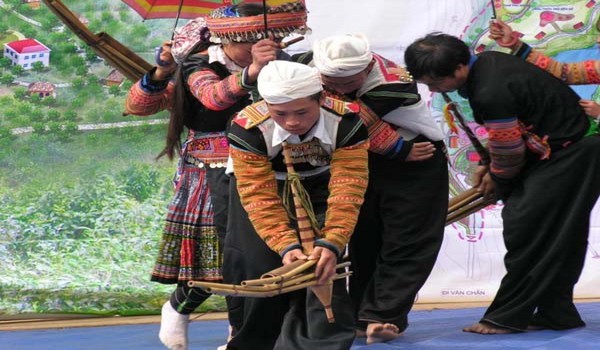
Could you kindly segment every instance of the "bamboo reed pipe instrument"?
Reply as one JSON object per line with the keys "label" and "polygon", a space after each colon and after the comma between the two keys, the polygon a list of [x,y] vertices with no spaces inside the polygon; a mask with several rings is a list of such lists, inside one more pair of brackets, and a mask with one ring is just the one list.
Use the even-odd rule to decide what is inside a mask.
{"label": "bamboo reed pipe instrument", "polygon": [[454,197],[449,200],[448,212],[446,221],[446,225],[449,225],[457,221],[490,205],[496,203],[495,199],[488,199],[484,198],[482,193],[475,188],[471,188]]}
{"label": "bamboo reed pipe instrument", "polygon": [[[343,272],[337,273],[325,284],[317,284],[317,277],[314,272],[314,268],[317,262],[316,260],[299,260],[265,273],[258,279],[242,281],[240,285],[236,285],[196,281],[189,281],[188,286],[193,287],[199,287],[210,293],[233,296],[246,297],[270,297],[309,287],[324,307],[328,322],[333,323],[335,319],[331,305],[332,297],[333,281],[351,276],[351,271],[345,271],[351,262],[344,262],[336,265],[336,271],[343,268]],[[284,142],[282,151],[288,174],[288,184],[291,190],[298,231],[304,254],[309,256],[314,248],[314,242],[318,233],[318,227],[308,199],[305,193],[299,178],[293,167],[290,146]],[[288,195],[284,192],[284,198]]]}
{"label": "bamboo reed pipe instrument", "polygon": [[145,73],[150,70],[153,66],[121,43],[106,33],[102,32],[96,34],[90,31],[79,19],[75,14],[71,11],[60,0],[43,0],[50,10],[75,34],[83,41],[93,49],[96,54],[104,59],[131,81],[134,82],[142,78]]}
{"label": "bamboo reed pipe instrument", "polygon": [[[471,188],[450,199],[449,204],[446,225],[449,225],[496,202],[494,199],[484,198],[482,193],[475,188]],[[469,127],[464,117],[459,111],[457,106],[444,91],[442,96],[448,107],[448,111],[457,121],[471,142],[476,151],[480,157],[481,164],[490,164],[490,155],[488,151]]]}
{"label": "bamboo reed pipe instrument", "polygon": [[[311,209],[311,217],[304,205],[305,202],[310,208],[310,201],[306,199],[303,204],[302,198],[307,198],[303,194],[304,190],[296,172],[293,167],[290,146],[284,141],[282,154],[283,153],[288,175],[288,182],[290,182],[290,187],[292,191],[298,229],[303,250],[306,255],[310,255],[314,248],[314,242],[316,238],[315,230],[319,230],[317,224]],[[327,318],[329,323],[336,322],[331,305],[332,296],[333,282],[330,281],[326,284],[320,285],[316,284],[311,287],[311,290],[324,306]]]}

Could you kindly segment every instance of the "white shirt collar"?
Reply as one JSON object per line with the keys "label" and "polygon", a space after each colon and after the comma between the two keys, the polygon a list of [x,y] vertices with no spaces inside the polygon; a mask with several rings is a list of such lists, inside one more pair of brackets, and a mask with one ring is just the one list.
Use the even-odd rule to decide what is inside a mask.
{"label": "white shirt collar", "polygon": [[211,45],[208,49],[209,63],[218,62],[226,66],[227,69],[231,72],[237,72],[242,70],[243,68],[238,66],[237,64],[226,55],[221,45]]}
{"label": "white shirt collar", "polygon": [[283,141],[287,141],[288,143],[295,144],[305,141],[311,140],[313,138],[318,138],[321,143],[331,145],[332,143],[330,136],[327,131],[325,127],[323,112],[324,111],[320,110],[320,115],[319,119],[316,124],[305,136],[302,141],[298,135],[294,135],[290,133],[284,129],[274,122],[274,129],[272,141],[272,146],[274,147],[280,145]]}

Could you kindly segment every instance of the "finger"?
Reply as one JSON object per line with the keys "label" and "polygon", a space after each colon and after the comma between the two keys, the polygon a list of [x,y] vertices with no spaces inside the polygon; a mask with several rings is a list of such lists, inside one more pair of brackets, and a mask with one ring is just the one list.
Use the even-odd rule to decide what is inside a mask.
{"label": "finger", "polygon": [[428,149],[423,150],[422,153],[427,154],[433,154],[436,150],[436,148],[432,145],[433,146],[426,148]]}
{"label": "finger", "polygon": [[324,267],[324,265],[320,259],[315,269],[315,277],[320,281],[321,278],[323,273]]}
{"label": "finger", "polygon": [[473,187],[475,187],[479,193],[484,193],[484,184],[481,178],[477,177],[479,178],[474,179]]}
{"label": "finger", "polygon": [[325,284],[329,282],[333,276],[334,275],[327,271],[323,271],[323,273],[321,277],[319,278],[318,283],[319,284]]}

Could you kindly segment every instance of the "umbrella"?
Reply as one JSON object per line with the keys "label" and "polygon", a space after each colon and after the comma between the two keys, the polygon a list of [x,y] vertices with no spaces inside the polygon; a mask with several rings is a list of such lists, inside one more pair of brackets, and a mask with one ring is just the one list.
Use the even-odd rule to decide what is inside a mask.
{"label": "umbrella", "polygon": [[[263,0],[173,0],[122,0],[133,9],[144,19],[171,18],[176,18],[191,19],[207,15],[213,10],[219,7],[236,4],[241,2],[250,3],[263,3]],[[275,6],[290,2],[290,0],[266,0],[266,4],[270,6]]]}
{"label": "umbrella", "polygon": [[[172,32],[171,38],[174,37],[178,22],[180,18],[188,19],[192,19],[203,16],[207,16],[210,12],[219,7],[237,4],[242,2],[249,3],[261,3],[265,6],[277,6],[294,0],[123,0],[123,2],[129,6],[139,14],[144,19],[175,18],[175,23]],[[162,48],[158,47],[155,53],[156,63],[162,64],[159,57]],[[265,34],[267,30],[267,19],[265,14]]]}

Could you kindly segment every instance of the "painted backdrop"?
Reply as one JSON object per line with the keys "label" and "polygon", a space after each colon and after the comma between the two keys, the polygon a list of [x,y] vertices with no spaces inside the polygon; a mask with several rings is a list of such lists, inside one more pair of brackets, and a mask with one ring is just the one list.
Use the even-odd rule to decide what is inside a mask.
{"label": "painted backdrop", "polygon": [[[166,113],[144,118],[122,115],[124,95],[130,85],[115,78],[110,68],[63,27],[46,8],[30,8],[18,0],[0,1],[0,44],[32,37],[50,48],[50,66],[21,71],[0,59],[0,314],[60,312],[123,314],[156,313],[173,287],[149,283],[149,273],[154,260],[166,206],[172,193],[170,180],[176,165],[163,159],[154,160],[164,144]],[[361,32],[369,36],[374,51],[401,63],[404,49],[416,38],[433,31],[440,31],[460,36],[476,51],[499,49],[487,40],[487,24],[492,15],[490,0],[306,0],[313,34],[291,48],[295,51],[307,50],[314,39],[334,34]],[[501,235],[500,206],[493,206],[447,227],[441,252],[430,279],[418,295],[421,302],[490,301],[504,273],[502,258],[505,251]],[[600,57],[600,52],[595,45],[600,8],[594,0],[496,0],[498,15],[524,34],[522,39],[565,62]],[[64,0],[65,4],[79,14],[94,32],[105,31],[150,60],[154,47],[170,37],[171,20],[141,21],[138,15],[120,1]],[[433,115],[446,133],[451,159],[451,190],[455,194],[467,189],[477,158],[464,134],[452,135],[441,120],[442,100],[422,88],[423,97],[429,102]],[[586,267],[576,291],[578,297],[600,297],[600,276],[597,272],[600,262],[600,205],[593,212]],[[36,82],[50,83],[53,94],[50,98],[28,90]],[[576,88],[582,96],[600,101],[597,85]],[[224,309],[222,298],[212,298],[203,308]],[[486,132],[472,123],[473,130],[483,139]],[[463,100],[461,106],[465,115],[470,116],[468,106]]]}

